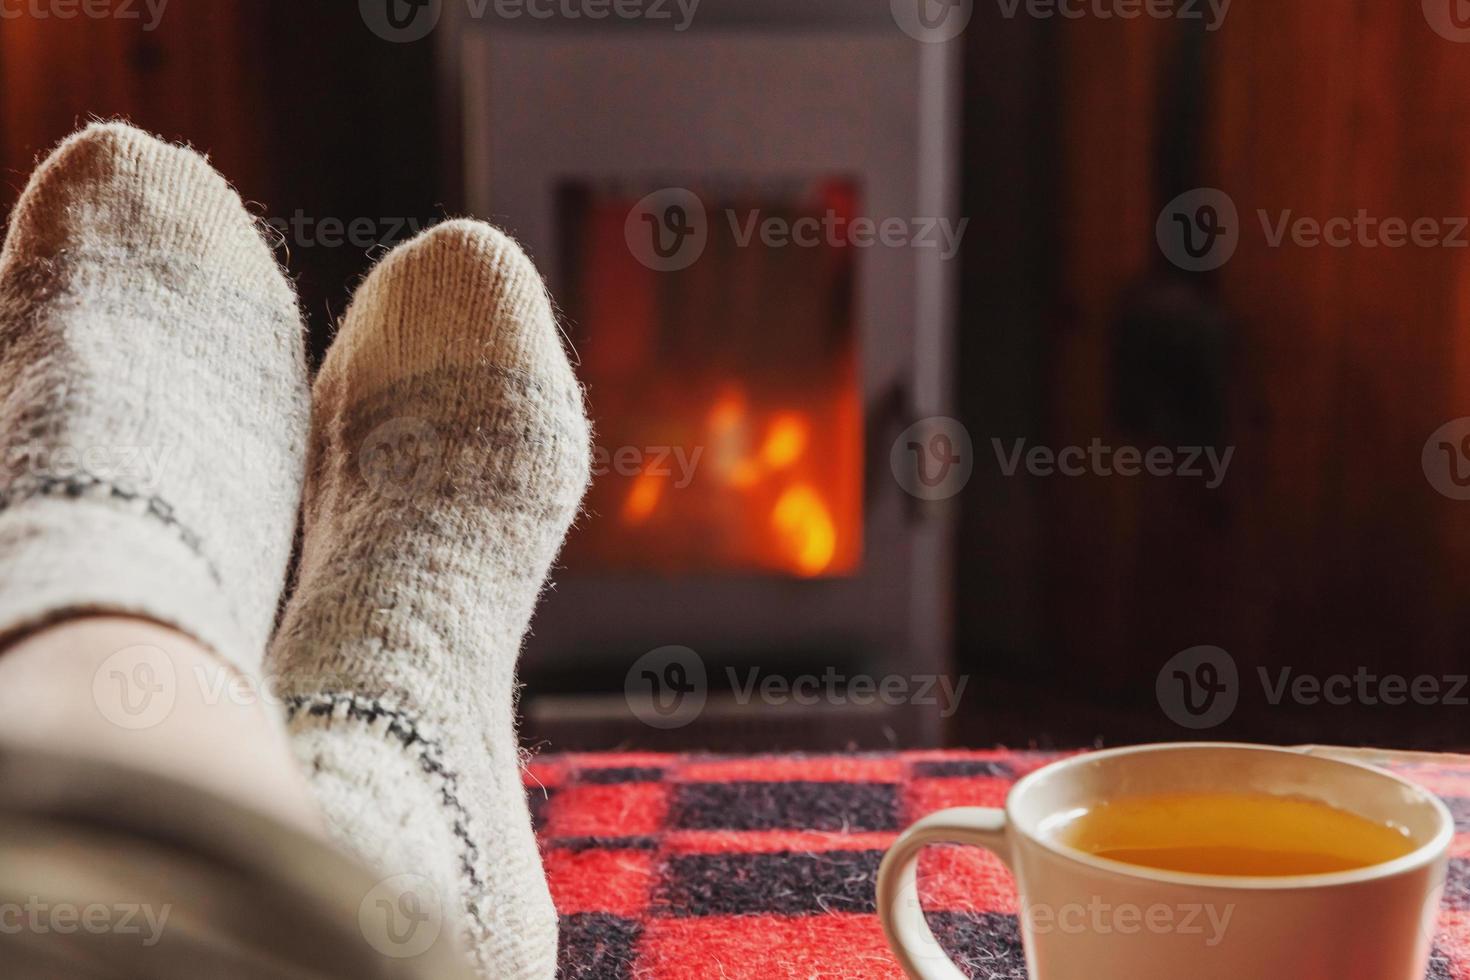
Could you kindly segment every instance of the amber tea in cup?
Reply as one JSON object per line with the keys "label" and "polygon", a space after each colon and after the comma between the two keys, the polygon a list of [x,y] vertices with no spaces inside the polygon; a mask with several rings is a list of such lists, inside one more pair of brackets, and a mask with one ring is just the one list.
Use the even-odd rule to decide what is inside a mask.
{"label": "amber tea in cup", "polygon": [[1256,793],[1188,792],[1127,797],[1099,804],[1062,822],[1055,831],[1057,841],[1100,858],[1153,869],[1198,874],[1258,877],[1327,874],[1361,869],[1395,860],[1412,852],[1416,846],[1404,829],[1380,823],[1307,798]]}

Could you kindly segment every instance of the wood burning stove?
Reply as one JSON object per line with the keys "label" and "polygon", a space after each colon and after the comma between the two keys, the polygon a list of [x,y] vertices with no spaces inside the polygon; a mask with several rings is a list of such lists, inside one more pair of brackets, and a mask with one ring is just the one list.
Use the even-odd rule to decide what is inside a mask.
{"label": "wood burning stove", "polygon": [[[954,220],[958,47],[916,39],[886,5],[704,0],[684,31],[665,23],[511,18],[447,3],[443,45],[469,208],[511,230],[544,269],[578,355],[597,431],[597,481],[534,626],[523,661],[525,732],[561,746],[680,743],[713,746],[931,745],[939,738],[942,706],[863,695],[868,682],[943,674],[950,644],[949,512],[906,493],[889,468],[894,438],[918,419],[947,414],[952,266],[943,251],[911,240],[923,225]],[[677,726],[644,724],[631,696],[650,652],[672,647],[698,664],[646,671],[652,685],[700,687],[699,709]],[[792,679],[823,677],[816,699],[790,697]]]}

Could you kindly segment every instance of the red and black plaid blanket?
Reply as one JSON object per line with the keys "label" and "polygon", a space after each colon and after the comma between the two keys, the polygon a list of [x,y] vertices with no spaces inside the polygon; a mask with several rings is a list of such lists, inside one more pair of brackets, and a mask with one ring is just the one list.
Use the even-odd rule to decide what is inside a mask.
{"label": "red and black plaid blanket", "polygon": [[[1057,756],[1022,752],[931,752],[896,755],[729,757],[629,754],[544,757],[529,768],[528,783],[554,899],[562,915],[561,976],[602,980],[779,980],[903,978],[887,949],[875,911],[875,878],[882,854],[904,827],[927,813],[950,806],[1000,806],[1013,781]],[[979,980],[1026,980],[1013,881],[998,860],[979,848],[931,847],[920,863],[921,896],[933,930],[968,975]],[[1430,979],[1470,980],[1470,767],[1416,765],[1398,770],[1445,798],[1460,823]]]}

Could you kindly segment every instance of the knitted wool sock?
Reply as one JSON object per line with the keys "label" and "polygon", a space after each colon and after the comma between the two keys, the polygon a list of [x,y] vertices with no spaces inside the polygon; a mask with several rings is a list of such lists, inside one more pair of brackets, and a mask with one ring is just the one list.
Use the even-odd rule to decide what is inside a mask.
{"label": "knitted wool sock", "polygon": [[10,636],[78,613],[128,613],[164,622],[194,636],[249,674],[259,667],[284,583],[304,472],[308,398],[302,328],[293,291],[232,187],[195,151],[167,144],[125,124],[95,124],[64,141],[36,171],[13,213],[0,262],[0,634]]}
{"label": "knitted wool sock", "polygon": [[541,279],[518,246],[488,224],[453,220],[390,253],[361,286],[317,380],[299,584],[269,658],[291,713],[291,737],[338,839],[387,875],[412,883],[418,908],[431,896],[488,979],[551,978],[555,973],[557,927],[523,791],[514,721],[515,660],[536,599],[584,492],[589,473],[589,434],[581,396]]}

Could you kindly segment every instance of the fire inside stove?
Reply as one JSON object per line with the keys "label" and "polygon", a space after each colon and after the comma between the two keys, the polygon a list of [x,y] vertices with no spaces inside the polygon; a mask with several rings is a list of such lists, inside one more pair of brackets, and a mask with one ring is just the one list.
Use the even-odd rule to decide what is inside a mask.
{"label": "fire inside stove", "polygon": [[[850,181],[825,180],[754,189],[688,188],[648,195],[648,189],[579,184],[563,186],[559,202],[566,307],[596,428],[595,477],[585,518],[567,550],[567,566],[583,571],[719,572],[777,574],[811,579],[855,573],[862,555],[863,427],[854,311],[855,255],[841,231],[856,213],[857,191]],[[680,256],[678,232],[693,229],[694,250]]]}

